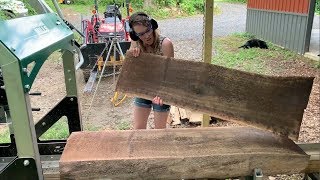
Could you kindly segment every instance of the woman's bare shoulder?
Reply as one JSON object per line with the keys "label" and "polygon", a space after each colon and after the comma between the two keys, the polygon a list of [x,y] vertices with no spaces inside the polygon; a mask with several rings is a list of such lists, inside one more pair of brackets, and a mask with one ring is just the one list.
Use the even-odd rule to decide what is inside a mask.
{"label": "woman's bare shoulder", "polygon": [[171,40],[172,39],[170,39],[167,37],[163,39],[162,46],[172,46],[173,44]]}
{"label": "woman's bare shoulder", "polygon": [[162,43],[162,47],[163,55],[166,56],[170,57],[174,57],[174,49],[172,41],[168,38],[165,38]]}

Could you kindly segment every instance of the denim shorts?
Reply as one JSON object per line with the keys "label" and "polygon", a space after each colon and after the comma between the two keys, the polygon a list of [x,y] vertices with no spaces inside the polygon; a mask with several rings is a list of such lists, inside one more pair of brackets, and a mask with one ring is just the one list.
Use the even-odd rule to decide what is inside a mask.
{"label": "denim shorts", "polygon": [[148,100],[141,98],[136,97],[135,99],[134,97],[134,104],[139,107],[150,108],[152,107],[153,110],[157,112],[166,112],[170,111],[170,105],[162,104],[164,105],[158,105],[151,102],[153,101],[149,100]]}

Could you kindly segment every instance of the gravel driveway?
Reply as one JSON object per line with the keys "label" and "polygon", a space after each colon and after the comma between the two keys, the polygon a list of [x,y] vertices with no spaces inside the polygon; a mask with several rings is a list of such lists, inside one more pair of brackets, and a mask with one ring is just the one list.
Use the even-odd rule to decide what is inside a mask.
{"label": "gravel driveway", "polygon": [[[168,37],[173,41],[175,49],[175,57],[180,58],[191,60],[201,60],[202,52],[203,25],[203,15],[198,16],[185,18],[181,18],[162,20],[158,21],[160,29],[160,33]],[[213,33],[214,37],[224,36],[229,35],[236,32],[245,32],[246,16],[246,5],[240,4],[221,3],[217,3],[221,10],[221,14],[214,16],[214,26]]]}
{"label": "gravel driveway", "polygon": [[[246,5],[240,4],[218,3],[218,5],[221,9],[221,14],[214,16],[214,28],[213,33],[215,37],[224,36],[231,34],[235,32],[245,32],[246,16]],[[159,23],[160,31],[165,35],[169,37],[175,41],[183,40],[198,39],[202,40],[203,28],[203,15],[199,16],[186,18],[182,18],[162,20],[158,21]]]}

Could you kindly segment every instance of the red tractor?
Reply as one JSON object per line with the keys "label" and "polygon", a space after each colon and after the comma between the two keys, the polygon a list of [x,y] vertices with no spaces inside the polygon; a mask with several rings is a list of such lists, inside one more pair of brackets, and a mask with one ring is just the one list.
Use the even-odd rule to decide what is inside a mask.
{"label": "red tractor", "polygon": [[95,1],[95,8],[92,12],[93,14],[90,19],[86,19],[82,20],[82,28],[84,36],[83,44],[80,48],[84,59],[84,64],[80,67],[84,73],[84,80],[87,82],[90,76],[95,76],[99,70],[100,72],[106,60],[107,71],[107,75],[112,68],[111,67],[117,66],[117,70],[122,65],[123,59],[121,55],[119,50],[117,50],[116,57],[114,57],[114,53],[110,53],[108,60],[107,57],[108,51],[114,52],[113,48],[110,43],[116,39],[116,43],[120,45],[123,55],[129,49],[131,40],[129,34],[129,18],[130,18],[129,14],[132,10],[128,2],[126,3],[127,11],[127,17],[123,18],[120,11],[120,5],[115,4],[107,6],[102,16],[99,15],[98,10],[98,6],[96,0]]}
{"label": "red tractor", "polygon": [[102,18],[98,15],[97,10],[93,10],[93,14],[90,20],[86,19],[82,21],[82,25],[84,32],[83,32],[86,37],[85,41],[86,41],[87,44],[92,43],[99,43],[111,41],[114,36],[116,33],[116,36],[120,42],[125,41],[130,41],[129,32],[129,26],[128,22],[129,20],[129,16],[122,20],[122,16],[120,11],[118,5],[108,5],[105,12],[103,13],[104,15]]}

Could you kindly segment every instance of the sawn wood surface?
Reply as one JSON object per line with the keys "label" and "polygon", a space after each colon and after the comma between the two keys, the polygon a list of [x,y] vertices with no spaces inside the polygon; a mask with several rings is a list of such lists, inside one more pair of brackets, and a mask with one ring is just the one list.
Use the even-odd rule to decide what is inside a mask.
{"label": "sawn wood surface", "polygon": [[309,155],[307,155],[290,139],[278,136],[272,133],[253,128],[245,127],[218,127],[216,128],[186,128],[153,130],[139,130],[87,132],[73,132],[69,138],[66,146],[60,159],[60,173],[61,179],[148,179],[184,179],[207,178],[225,178],[252,175],[254,168],[261,168],[264,175],[289,174],[303,172],[306,168],[309,161]]}
{"label": "sawn wood surface", "polygon": [[126,57],[122,70],[117,83],[116,90],[139,97],[148,99],[152,99],[156,96],[161,97],[165,103],[179,107],[189,109],[208,114],[215,117],[230,121],[252,126],[287,136],[293,140],[297,140],[304,111],[307,105],[312,87],[314,77],[286,77],[268,76],[245,72],[200,62],[187,61],[148,54],[142,54],[138,57]]}

